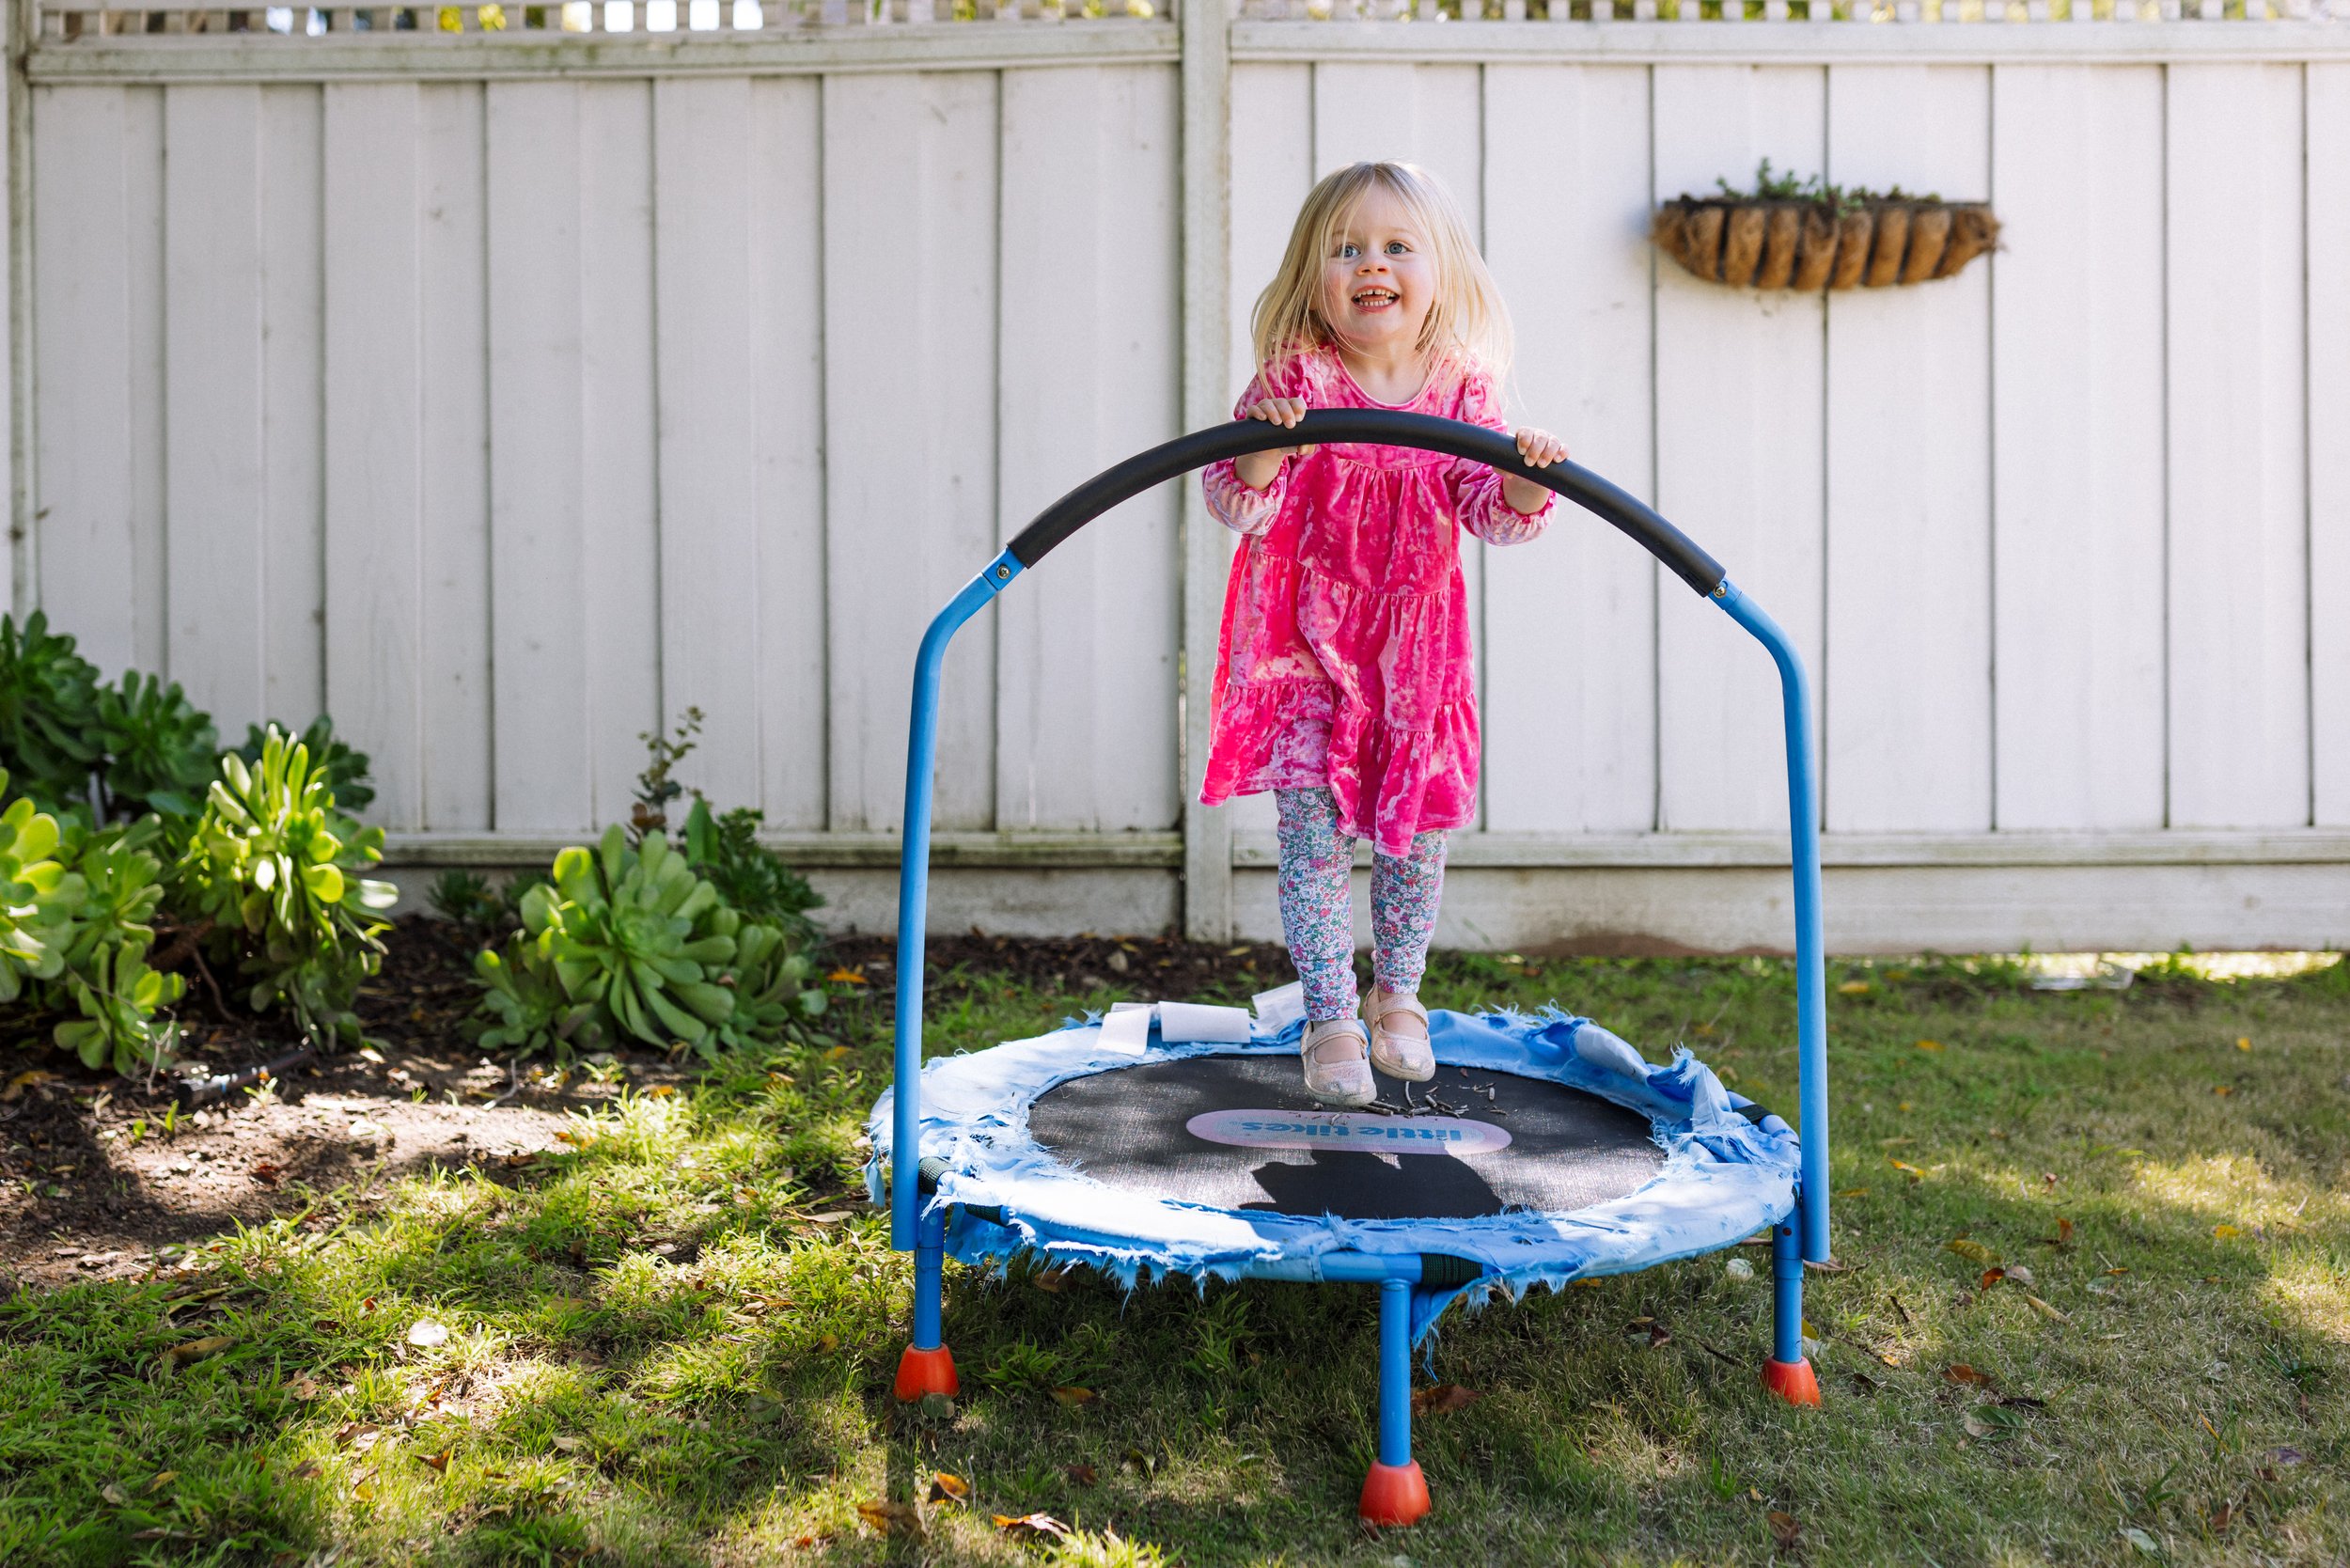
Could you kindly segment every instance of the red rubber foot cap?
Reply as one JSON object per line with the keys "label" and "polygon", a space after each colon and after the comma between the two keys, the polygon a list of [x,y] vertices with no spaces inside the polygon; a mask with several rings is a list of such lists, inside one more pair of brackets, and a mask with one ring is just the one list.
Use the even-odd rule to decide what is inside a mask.
{"label": "red rubber foot cap", "polygon": [[959,1383],[951,1353],[946,1346],[927,1350],[909,1346],[902,1353],[895,1382],[894,1394],[899,1402],[916,1403],[932,1392],[953,1398],[959,1391]]}
{"label": "red rubber foot cap", "polygon": [[1815,1406],[1821,1404],[1821,1392],[1816,1374],[1807,1358],[1789,1364],[1767,1358],[1762,1368],[1762,1380],[1765,1388],[1791,1404]]}
{"label": "red rubber foot cap", "polygon": [[1417,1461],[1399,1466],[1373,1463],[1365,1481],[1358,1511],[1365,1523],[1382,1527],[1401,1527],[1413,1525],[1429,1513],[1432,1505],[1424,1476]]}

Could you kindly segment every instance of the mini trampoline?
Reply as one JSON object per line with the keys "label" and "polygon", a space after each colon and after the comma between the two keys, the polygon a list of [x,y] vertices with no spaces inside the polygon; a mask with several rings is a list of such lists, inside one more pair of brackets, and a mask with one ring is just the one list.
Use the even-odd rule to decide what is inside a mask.
{"label": "mini trampoline", "polygon": [[[933,619],[916,654],[901,867],[894,1084],[872,1111],[871,1191],[891,1205],[893,1246],[916,1260],[912,1336],[895,1379],[898,1399],[959,1391],[953,1360],[942,1339],[943,1258],[986,1266],[1022,1255],[1099,1268],[1131,1284],[1153,1277],[1372,1284],[1380,1299],[1379,1439],[1359,1510],[1372,1524],[1409,1525],[1429,1511],[1429,1491],[1410,1450],[1409,1353],[1451,1303],[1638,1270],[1735,1245],[1767,1228],[1775,1289],[1772,1344],[1762,1381],[1791,1403],[1819,1403],[1800,1338],[1803,1265],[1828,1260],[1825,1002],[1818,844],[1808,678],[1788,637],[1702,550],[1651,509],[1574,463],[1529,468],[1502,433],[1426,415],[1351,410],[1311,412],[1292,430],[1246,420],[1176,439],[1105,471],[1047,509]],[[1382,1077],[1379,1108],[1338,1111],[1305,1094],[1295,1058],[1303,1022],[1255,1022],[1246,1041],[1170,1042],[1154,1024],[1137,1047],[1092,1021],[924,1064],[921,1043],[927,884],[940,675],[948,645],[964,623],[1068,536],[1128,497],[1209,463],[1277,447],[1340,443],[1412,447],[1472,460],[1544,485],[1619,527],[1762,642],[1781,676],[1792,833],[1800,1116],[1804,1133],[1725,1086],[1684,1049],[1660,1066],[1594,1022],[1562,1012],[1432,1015],[1437,1078],[1417,1089]]]}

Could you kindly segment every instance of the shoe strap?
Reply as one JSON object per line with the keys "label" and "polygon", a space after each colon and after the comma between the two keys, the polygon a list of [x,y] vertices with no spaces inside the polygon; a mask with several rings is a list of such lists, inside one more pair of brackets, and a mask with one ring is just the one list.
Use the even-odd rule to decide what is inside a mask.
{"label": "shoe strap", "polygon": [[1387,1016],[1400,1011],[1411,1013],[1426,1024],[1429,1020],[1428,1011],[1414,993],[1392,994],[1375,989],[1372,994],[1375,998],[1375,1022],[1382,1024]]}
{"label": "shoe strap", "polygon": [[[1366,1059],[1368,1050],[1368,1041],[1361,1026],[1353,1019],[1320,1021],[1310,1026],[1301,1046],[1301,1054],[1319,1066],[1336,1066],[1346,1060]],[[1341,1039],[1352,1042],[1355,1054],[1340,1061],[1327,1060],[1319,1053],[1324,1045]]]}

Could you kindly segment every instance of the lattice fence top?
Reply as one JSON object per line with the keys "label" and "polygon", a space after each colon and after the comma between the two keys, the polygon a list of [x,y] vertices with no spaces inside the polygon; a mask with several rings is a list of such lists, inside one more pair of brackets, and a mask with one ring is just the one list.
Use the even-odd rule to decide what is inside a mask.
{"label": "lattice fence top", "polygon": [[[759,36],[814,28],[1150,20],[1172,17],[1178,0],[574,0],[544,6],[493,1],[447,6],[225,8],[202,0],[149,0],[128,7],[101,0],[39,0],[40,34],[43,42],[135,35],[272,36],[287,39],[369,36],[389,39],[448,35],[662,35]],[[2350,22],[2350,0],[1233,0],[1235,14],[1245,20],[1395,25],[1474,20],[1533,24],[1817,22],[1929,24],[2004,23]]]}

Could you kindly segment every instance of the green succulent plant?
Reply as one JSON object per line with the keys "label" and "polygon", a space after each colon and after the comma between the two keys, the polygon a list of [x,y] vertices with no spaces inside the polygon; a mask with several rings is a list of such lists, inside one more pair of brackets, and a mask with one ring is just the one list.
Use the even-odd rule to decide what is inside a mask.
{"label": "green succulent plant", "polygon": [[[64,865],[54,857],[60,838],[57,821],[38,809],[32,798],[21,796],[0,812],[0,1003],[14,1003],[24,995],[28,981],[47,981],[62,972],[65,955],[58,939],[62,918],[58,899],[66,875]],[[0,796],[6,792],[9,775],[0,768]]]}
{"label": "green succulent plant", "polygon": [[64,861],[71,868],[58,892],[66,917],[63,929],[64,971],[54,984],[59,1005],[70,1005],[79,1015],[56,1026],[53,1038],[91,1067],[110,1064],[124,1074],[166,1058],[175,1027],[156,1015],[184,994],[182,977],[152,970],[146,962],[155,935],[150,922],[163,899],[162,861],[152,849],[163,838],[162,823],[151,815],[133,824],[93,831],[68,829]]}
{"label": "green succulent plant", "polygon": [[293,1011],[306,1033],[323,1049],[337,1037],[357,1042],[360,1030],[353,1008],[358,984],[380,967],[384,923],[373,915],[395,901],[396,888],[355,874],[381,860],[382,830],[363,829],[338,813],[327,777],[302,745],[271,727],[256,767],[233,753],[225,754],[175,877],[196,913],[214,923],[216,941],[237,949],[252,983],[250,1005],[262,1011],[283,1000]]}
{"label": "green succulent plant", "polygon": [[632,848],[624,827],[608,828],[596,849],[568,848],[555,861],[552,882],[530,885],[519,899],[522,931],[477,958],[476,972],[484,988],[480,1043],[486,1048],[572,1053],[625,1038],[662,1047],[682,1043],[704,1054],[779,1034],[793,1022],[822,1011],[822,993],[808,986],[809,966],[785,930],[743,917],[658,829]]}
{"label": "green succulent plant", "polygon": [[90,735],[99,679],[97,669],[75,651],[74,638],[50,633],[44,613],[36,609],[20,628],[12,617],[0,616],[0,764],[14,776],[18,789],[45,809],[86,806],[90,775],[101,755]]}
{"label": "green succulent plant", "polygon": [[[323,771],[339,810],[351,815],[365,810],[376,796],[368,779],[370,760],[368,754],[357,751],[336,735],[331,718],[321,713],[295,739],[307,749],[314,766]],[[275,728],[291,736],[290,727],[273,724],[249,725],[246,740],[234,749],[249,767],[259,764],[269,729]]]}
{"label": "green succulent plant", "polygon": [[151,810],[180,819],[196,818],[216,769],[219,737],[210,717],[188,702],[179,684],[132,670],[117,687],[100,687],[95,696],[90,733],[102,756],[99,774],[106,815],[134,817]]}

